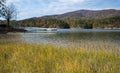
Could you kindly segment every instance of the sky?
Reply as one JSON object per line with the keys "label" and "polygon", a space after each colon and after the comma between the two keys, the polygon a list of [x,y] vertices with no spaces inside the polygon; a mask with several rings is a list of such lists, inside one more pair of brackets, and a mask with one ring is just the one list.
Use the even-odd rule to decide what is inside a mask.
{"label": "sky", "polygon": [[12,3],[13,4],[14,4],[16,8],[18,13],[17,18],[19,20],[30,18],[35,17],[39,17],[49,15],[62,14],[68,12],[79,10],[83,9],[92,10],[96,10],[111,9],[116,9],[120,10],[120,0],[7,0],[7,3],[8,5]]}

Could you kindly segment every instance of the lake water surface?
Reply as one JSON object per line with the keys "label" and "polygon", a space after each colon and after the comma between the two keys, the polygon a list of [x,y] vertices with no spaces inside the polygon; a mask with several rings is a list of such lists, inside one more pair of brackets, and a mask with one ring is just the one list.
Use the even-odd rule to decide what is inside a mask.
{"label": "lake water surface", "polygon": [[67,47],[72,48],[70,47],[79,48],[87,48],[91,49],[96,48],[102,49],[103,47],[107,49],[120,49],[120,30],[114,30],[92,29],[58,29],[57,31],[53,32],[43,31],[45,32],[39,32],[35,33],[37,32],[20,33],[12,33],[4,34],[0,34],[0,44],[4,43],[8,43],[8,44],[13,42],[16,43],[16,42],[19,43],[21,41],[23,41],[27,43],[33,43],[38,44],[53,45],[59,47]]}
{"label": "lake water surface", "polygon": [[120,30],[107,30],[103,29],[105,30],[101,29],[59,29],[55,32],[46,32],[34,33],[36,32],[32,33],[31,32],[29,33],[22,33],[22,40],[23,40],[28,43],[46,44],[49,44],[57,46],[71,47],[82,48],[101,48],[102,50],[102,46],[103,47],[108,49],[111,48],[115,49],[120,48]]}

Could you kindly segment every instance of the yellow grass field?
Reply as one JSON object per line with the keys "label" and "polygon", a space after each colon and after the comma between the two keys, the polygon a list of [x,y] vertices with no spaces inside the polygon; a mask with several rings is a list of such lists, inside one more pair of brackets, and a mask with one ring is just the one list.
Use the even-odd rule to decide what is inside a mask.
{"label": "yellow grass field", "polygon": [[94,49],[96,48],[91,49],[87,49],[81,48],[77,49],[75,48],[71,49],[59,47],[59,48],[51,46],[42,45],[38,45],[32,44],[34,45],[28,44],[16,44],[10,43],[12,44],[4,44],[0,45],[0,73],[120,73],[120,49],[104,49],[104,47],[100,49]]}

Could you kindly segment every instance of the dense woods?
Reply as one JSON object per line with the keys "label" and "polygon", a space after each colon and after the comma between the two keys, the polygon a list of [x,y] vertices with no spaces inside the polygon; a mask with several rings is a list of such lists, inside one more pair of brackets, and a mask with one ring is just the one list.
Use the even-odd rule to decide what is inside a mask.
{"label": "dense woods", "polygon": [[37,27],[50,28],[69,28],[69,24],[66,22],[62,20],[54,19],[50,18],[52,19],[46,19],[42,18],[38,19],[36,18],[32,18],[34,19],[29,19],[21,21],[20,22],[19,20],[17,25],[24,27],[27,27],[25,26],[30,27]]}
{"label": "dense woods", "polygon": [[69,19],[63,20],[50,18],[46,19],[40,18],[42,19],[36,18],[25,20],[16,22],[19,23],[17,25],[25,27],[27,26],[28,27],[38,27],[53,28],[70,28],[68,27],[73,28],[84,28],[88,29],[95,28],[120,28],[120,17],[116,16],[118,17],[113,17],[101,19],[79,19],[67,20]]}
{"label": "dense woods", "polygon": [[[61,20],[63,19],[48,18],[34,18],[18,21],[12,21],[11,23],[12,25],[10,26],[19,27],[17,26],[22,27],[35,27],[50,28],[81,28],[85,29],[100,28],[120,28],[120,16],[116,16],[116,17],[105,18],[101,19],[94,19],[86,18],[82,19],[84,18],[80,19],[67,19]],[[6,24],[6,22],[4,21],[0,21],[0,24]]]}
{"label": "dense woods", "polygon": [[120,16],[116,16],[116,17],[105,18],[101,19],[80,19],[70,20],[66,20],[68,24],[69,24],[71,28],[89,28],[87,29],[92,28],[120,28]]}

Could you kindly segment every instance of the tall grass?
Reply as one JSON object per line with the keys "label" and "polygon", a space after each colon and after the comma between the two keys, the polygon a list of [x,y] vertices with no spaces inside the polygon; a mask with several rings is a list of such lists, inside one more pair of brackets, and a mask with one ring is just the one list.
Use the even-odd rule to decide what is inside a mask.
{"label": "tall grass", "polygon": [[120,49],[104,49],[104,47],[100,49],[94,49],[96,48],[91,49],[77,48],[78,49],[74,48],[73,49],[63,48],[61,47],[57,48],[52,46],[40,45],[32,44],[34,45],[28,44],[16,44],[10,43],[12,44],[4,44],[0,45],[0,73],[120,73]]}

